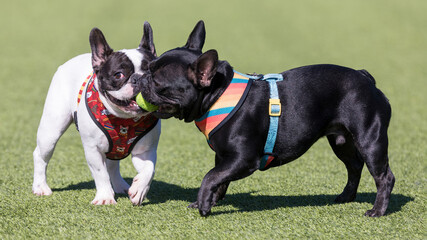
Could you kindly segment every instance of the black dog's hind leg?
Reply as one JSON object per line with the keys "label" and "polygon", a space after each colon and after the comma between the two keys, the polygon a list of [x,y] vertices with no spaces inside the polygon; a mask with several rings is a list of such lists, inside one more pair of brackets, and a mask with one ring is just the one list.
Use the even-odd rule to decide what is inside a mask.
{"label": "black dog's hind leg", "polygon": [[340,203],[350,202],[355,199],[361,176],[362,169],[364,164],[355,146],[350,134],[346,134],[340,135],[328,135],[327,138],[331,147],[338,158],[345,164],[348,174],[348,178],[347,183],[343,191],[335,200],[335,202]]}
{"label": "black dog's hind leg", "polygon": [[365,161],[368,169],[375,181],[377,192],[375,202],[373,208],[365,213],[366,216],[375,217],[383,216],[385,213],[388,206],[392,190],[395,182],[395,178],[389,166],[388,159],[387,149],[388,145],[387,139],[382,139],[370,145],[369,148],[365,147],[364,149],[367,153],[361,153],[365,155]]}
{"label": "black dog's hind leg", "polygon": [[391,193],[395,182],[395,178],[390,168],[387,163],[387,167],[382,171],[378,171],[378,168],[374,167],[368,167],[368,169],[372,168],[371,174],[374,176],[375,184],[376,182],[377,192],[376,199],[373,208],[365,213],[365,216],[376,217],[383,216],[385,213],[389,204]]}
{"label": "black dog's hind leg", "polygon": [[366,216],[375,217],[383,216],[385,213],[388,206],[392,190],[395,182],[395,178],[389,167],[388,150],[388,138],[387,134],[388,122],[390,118],[390,113],[386,114],[377,114],[375,117],[362,121],[365,125],[370,127],[366,129],[363,127],[357,128],[355,138],[356,145],[370,173],[373,177],[376,185],[377,191],[375,202],[373,208],[365,213]]}

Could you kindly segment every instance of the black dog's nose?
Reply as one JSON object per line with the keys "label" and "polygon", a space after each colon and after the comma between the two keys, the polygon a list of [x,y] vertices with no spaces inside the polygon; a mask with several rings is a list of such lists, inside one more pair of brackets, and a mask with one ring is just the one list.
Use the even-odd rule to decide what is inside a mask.
{"label": "black dog's nose", "polygon": [[138,85],[142,79],[142,75],[140,74],[133,74],[130,78],[130,83],[133,85]]}

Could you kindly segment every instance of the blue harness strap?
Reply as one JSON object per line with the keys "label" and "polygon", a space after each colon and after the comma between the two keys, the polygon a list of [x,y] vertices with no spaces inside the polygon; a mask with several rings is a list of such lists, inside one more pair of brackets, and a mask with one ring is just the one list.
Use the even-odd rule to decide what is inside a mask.
{"label": "blue harness strap", "polygon": [[260,163],[259,170],[266,170],[266,167],[275,159],[275,155],[273,154],[273,150],[276,142],[279,119],[281,115],[281,105],[277,86],[277,82],[283,80],[283,76],[280,74],[268,74],[261,76],[255,76],[243,74],[236,71],[234,71],[241,75],[254,80],[265,81],[269,83],[270,96],[269,103],[269,110],[270,120],[269,129],[266,141],[264,148],[264,154],[262,158]]}
{"label": "blue harness strap", "polygon": [[[266,170],[266,168],[275,158],[273,151],[276,142],[279,120],[280,115],[281,117],[281,105],[278,91],[277,82],[283,80],[283,76],[280,74],[253,75],[249,75],[238,72],[234,70],[234,72],[242,77],[252,80],[259,81],[267,81],[269,84],[270,97],[269,102],[269,109],[270,121],[268,133],[266,141],[264,148],[264,154],[261,159],[259,170]],[[204,119],[196,120],[196,124],[202,132],[203,132],[200,126],[199,126]],[[208,138],[208,135],[205,136]]]}
{"label": "blue harness strap", "polygon": [[278,92],[277,82],[283,80],[283,76],[280,74],[265,74],[261,80],[267,81],[269,84],[270,94],[269,105],[269,109],[270,121],[268,134],[265,145],[264,150],[264,155],[261,159],[259,170],[264,170],[274,159],[273,150],[275,145],[277,134],[279,119],[281,112],[281,105]]}

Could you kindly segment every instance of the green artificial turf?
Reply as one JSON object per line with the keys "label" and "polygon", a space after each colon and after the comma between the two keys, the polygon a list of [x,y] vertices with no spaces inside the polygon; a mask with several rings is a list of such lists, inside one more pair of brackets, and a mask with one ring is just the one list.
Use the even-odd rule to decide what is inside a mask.
{"label": "green artificial turf", "polygon": [[[426,239],[427,111],[427,2],[422,0],[402,1],[397,0],[357,1],[323,0],[285,1],[233,1],[227,0],[205,1],[87,1],[16,0],[2,2],[0,20],[0,239]],[[36,145],[36,132],[51,78],[59,65],[76,55],[90,51],[88,37],[91,28],[98,27],[103,31],[110,46],[116,49],[137,47],[141,38],[143,21],[150,21],[154,31],[154,40],[159,54],[171,48],[184,45],[188,35],[199,19],[205,20],[207,31],[205,50],[214,48],[218,50],[220,58],[229,61],[239,72],[275,73],[299,66],[318,63],[332,63],[359,69],[367,69],[376,79],[377,85],[390,99],[393,115],[389,131],[390,143],[389,154],[391,168],[397,179],[386,216],[379,218],[363,217],[364,212],[371,208],[375,199],[376,188],[373,180],[365,167],[355,202],[344,204],[334,204],[333,200],[344,188],[347,176],[344,165],[335,157],[326,140],[322,138],[300,159],[289,164],[263,172],[257,172],[245,179],[231,183],[225,200],[214,207],[211,217],[201,218],[197,210],[186,208],[196,197],[202,178],[214,166],[214,155],[195,126],[172,119],[163,121],[156,172],[148,197],[142,206],[134,208],[125,195],[117,195],[117,206],[94,206],[90,204],[95,195],[95,186],[85,160],[78,133],[72,125],[59,142],[48,169],[48,183],[54,192],[52,196],[36,197],[31,192],[33,164],[32,153]],[[130,183],[136,173],[129,158],[121,162],[122,176]]]}

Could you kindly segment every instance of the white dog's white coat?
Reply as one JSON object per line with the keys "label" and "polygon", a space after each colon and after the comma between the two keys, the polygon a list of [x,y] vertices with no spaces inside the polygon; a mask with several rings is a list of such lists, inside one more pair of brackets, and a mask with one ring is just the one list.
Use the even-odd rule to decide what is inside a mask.
{"label": "white dog's white coat", "polygon": [[[33,154],[34,160],[34,179],[32,189],[35,195],[48,195],[53,194],[46,181],[46,170],[57,142],[73,121],[73,113],[77,111],[78,126],[84,148],[85,156],[96,185],[96,195],[92,202],[94,205],[115,204],[114,193],[128,193],[133,204],[140,205],[148,192],[152,180],[154,176],[157,155],[156,154],[160,133],[160,122],[148,133],[136,143],[131,153],[133,164],[138,173],[134,178],[131,187],[126,183],[119,172],[119,161],[108,160],[104,153],[108,151],[109,143],[104,134],[92,120],[84,103],[84,95],[78,107],[77,102],[78,93],[85,79],[92,71],[91,54],[83,54],[72,59],[60,66],[54,76],[48,92],[37,134],[37,146]],[[122,50],[135,65],[135,69],[139,70],[143,55],[136,49]],[[113,106],[100,94],[100,98],[110,113],[123,118],[135,117],[127,114]],[[128,93],[110,93],[115,97],[120,99],[121,95],[125,95]],[[94,85],[99,86],[97,77]]]}

